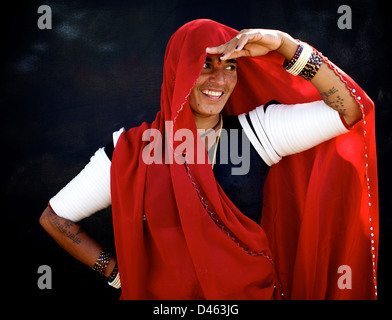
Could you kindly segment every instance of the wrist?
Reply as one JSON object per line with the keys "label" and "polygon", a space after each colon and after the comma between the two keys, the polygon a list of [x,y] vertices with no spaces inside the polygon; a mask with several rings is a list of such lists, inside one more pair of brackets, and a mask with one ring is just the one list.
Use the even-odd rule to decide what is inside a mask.
{"label": "wrist", "polygon": [[281,37],[282,41],[280,46],[276,51],[282,55],[286,60],[291,60],[291,59],[294,55],[300,43],[288,34],[284,32],[281,32]]}
{"label": "wrist", "polygon": [[102,250],[102,251],[95,262],[95,263],[92,267],[92,269],[100,275],[105,277],[109,277],[111,274],[117,263],[117,261],[115,255],[113,255],[108,251]]}
{"label": "wrist", "polygon": [[110,276],[114,269],[117,263],[116,260],[115,256],[112,256],[106,268],[105,267],[104,276],[108,278]]}

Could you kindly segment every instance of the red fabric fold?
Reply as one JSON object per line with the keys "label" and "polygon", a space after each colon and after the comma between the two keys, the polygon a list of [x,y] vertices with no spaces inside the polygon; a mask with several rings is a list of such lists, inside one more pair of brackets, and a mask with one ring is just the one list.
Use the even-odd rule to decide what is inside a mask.
{"label": "red fabric fold", "polygon": [[[195,150],[178,151],[181,141],[172,141],[173,135],[182,128],[191,129],[197,146],[198,137],[194,120],[187,99],[204,63],[206,47],[217,46],[230,40],[239,32],[210,20],[196,20],[185,25],[172,36],[166,49],[161,96],[161,110],[152,124],[145,123],[122,134],[113,153],[111,177],[112,205],[116,249],[122,287],[122,299],[270,299],[283,297],[295,299],[374,299],[375,274],[377,259],[378,212],[376,159],[374,132],[374,106],[364,92],[339,69],[341,78],[360,100],[364,114],[364,120],[357,124],[350,133],[331,140],[306,152],[286,158],[271,168],[264,190],[264,203],[262,226],[258,225],[243,215],[231,202],[216,182],[210,164],[173,163],[167,164],[146,164],[142,155],[146,147],[153,147],[155,153],[159,150],[170,159],[169,153],[174,150],[174,160],[188,160]],[[240,114],[272,100],[287,104],[313,101],[321,98],[312,84],[299,77],[293,77],[282,68],[283,58],[274,52],[263,57],[238,59],[238,78],[237,85],[224,110],[225,114]],[[340,289],[338,267],[347,264],[352,270],[352,289]],[[144,136],[149,128],[162,134],[162,140],[154,138],[147,142]],[[326,59],[331,68],[337,68]]]}

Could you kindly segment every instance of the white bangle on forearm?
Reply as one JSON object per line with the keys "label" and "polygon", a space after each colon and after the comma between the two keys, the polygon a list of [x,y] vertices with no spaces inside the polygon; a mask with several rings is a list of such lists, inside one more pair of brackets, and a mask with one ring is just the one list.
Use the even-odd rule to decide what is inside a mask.
{"label": "white bangle on forearm", "polygon": [[304,151],[332,138],[349,131],[343,122],[338,112],[330,108],[322,100],[309,103],[290,105],[283,105],[279,104],[269,105],[265,111],[263,106],[258,107],[249,113],[249,117],[256,134],[254,134],[244,114],[239,116],[239,120],[245,132],[252,144],[266,163],[270,166],[280,161],[281,157],[297,153]]}
{"label": "white bangle on forearm", "polygon": [[[111,162],[107,156],[103,148],[101,148],[94,155],[84,169],[49,201],[50,206],[57,215],[66,219],[76,222],[81,220],[107,207],[111,204],[110,184],[110,172]],[[122,128],[113,133],[113,145],[115,147],[120,136],[126,129]]]}
{"label": "white bangle on forearm", "polygon": [[57,215],[66,219],[76,222],[81,220],[89,216],[94,213],[107,207],[111,204],[110,183],[110,171],[111,163],[106,154],[104,148],[100,148],[94,155],[84,169],[49,201],[51,207]]}

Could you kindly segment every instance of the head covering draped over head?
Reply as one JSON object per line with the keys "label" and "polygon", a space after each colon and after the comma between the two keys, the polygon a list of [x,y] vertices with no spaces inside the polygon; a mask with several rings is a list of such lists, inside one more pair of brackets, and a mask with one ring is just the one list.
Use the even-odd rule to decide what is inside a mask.
{"label": "head covering draped over head", "polygon": [[[263,220],[260,226],[242,214],[227,197],[217,182],[208,162],[193,164],[189,157],[196,150],[177,151],[182,142],[172,138],[182,128],[191,130],[195,150],[199,138],[188,100],[189,95],[202,69],[206,56],[206,48],[221,45],[237,35],[238,31],[210,20],[195,20],[181,27],[171,38],[166,49],[161,92],[161,108],[152,124],[145,123],[124,133],[117,143],[112,162],[112,205],[116,250],[120,273],[123,299],[271,299],[281,297],[300,299],[372,298],[374,279],[371,252],[377,255],[377,200],[374,135],[374,114],[372,102],[356,84],[341,71],[341,76],[361,94],[366,122],[359,122],[350,133],[334,139],[303,153],[287,157],[271,169],[264,190]],[[293,77],[282,68],[283,57],[273,52],[262,57],[238,59],[238,77],[237,84],[224,110],[227,115],[240,114],[272,100],[287,104],[308,102],[321,99],[312,84],[299,77]],[[351,267],[353,289],[342,289],[337,285],[340,275],[338,269],[342,265]],[[163,163],[147,164],[142,155],[146,148],[152,148],[157,152],[162,151]],[[364,123],[367,127],[367,133],[364,137]],[[372,230],[368,227],[371,216]]]}

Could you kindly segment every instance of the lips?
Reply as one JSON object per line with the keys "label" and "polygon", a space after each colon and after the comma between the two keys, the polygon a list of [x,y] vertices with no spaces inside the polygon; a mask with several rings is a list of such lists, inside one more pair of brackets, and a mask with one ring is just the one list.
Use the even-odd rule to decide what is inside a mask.
{"label": "lips", "polygon": [[215,90],[209,89],[205,89],[200,91],[209,98],[214,99],[218,99],[222,97],[224,93],[222,90]]}

